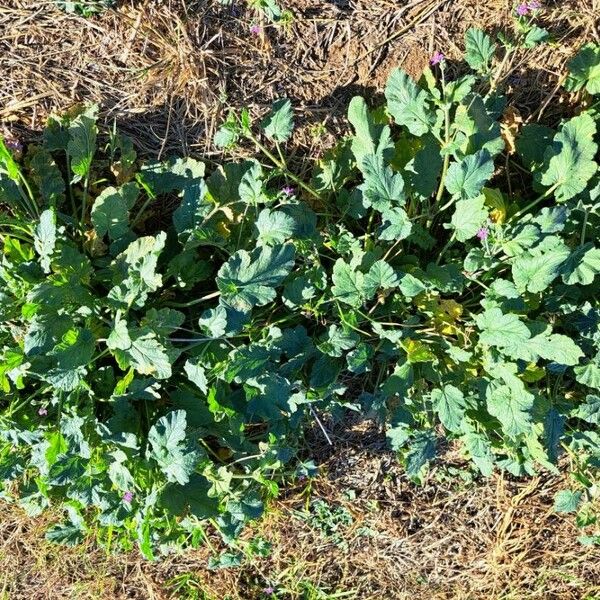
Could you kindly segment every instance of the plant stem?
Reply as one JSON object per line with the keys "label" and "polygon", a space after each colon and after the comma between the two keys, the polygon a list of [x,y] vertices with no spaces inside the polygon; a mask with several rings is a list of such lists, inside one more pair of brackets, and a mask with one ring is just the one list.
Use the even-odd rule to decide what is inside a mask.
{"label": "plant stem", "polygon": [[182,308],[195,305],[219,296],[222,293],[219,291],[215,291],[200,298],[185,303],[167,302],[171,306],[178,307],[182,307]]}
{"label": "plant stem", "polygon": [[510,222],[517,219],[529,211],[538,204],[538,203],[547,198],[557,189],[559,183],[555,183],[552,187],[548,188],[545,192],[522,209],[513,215],[509,220]]}
{"label": "plant stem", "polygon": [[276,157],[262,144],[250,133],[246,133],[248,137],[256,146],[266,156],[294,182],[314,197],[321,200],[320,194],[294,174],[290,172],[285,164],[283,163]]}
{"label": "plant stem", "polygon": [[436,265],[440,265],[439,264],[443,256],[450,246],[451,246],[455,239],[455,231],[441,251],[436,261]]}
{"label": "plant stem", "polygon": [[488,95],[493,92],[494,92],[501,78],[502,72],[507,63],[509,58],[514,50],[509,48],[508,48],[495,74],[490,81],[490,89]]}
{"label": "plant stem", "polygon": [[131,227],[133,228],[137,223],[151,202],[157,198],[148,188],[145,188],[148,196],[137,213],[132,222]]}
{"label": "plant stem", "polygon": [[[444,67],[443,68],[444,63],[442,61],[441,75],[442,73],[442,88],[444,104],[444,147],[447,151],[447,147],[450,141],[450,106],[447,101]],[[450,156],[448,152],[445,153],[438,189],[436,193],[434,205],[437,205],[441,200],[444,190],[446,177],[449,166]],[[431,219],[428,219],[427,228],[431,225]]]}
{"label": "plant stem", "polygon": [[586,208],[584,211],[584,217],[581,234],[580,241],[580,245],[583,246],[585,242],[586,229],[587,227],[589,211]]}
{"label": "plant stem", "polygon": [[89,173],[84,180],[84,185],[82,201],[81,216],[81,220],[80,222],[82,231],[86,230],[85,229],[85,220],[87,209],[87,202],[89,182]]}

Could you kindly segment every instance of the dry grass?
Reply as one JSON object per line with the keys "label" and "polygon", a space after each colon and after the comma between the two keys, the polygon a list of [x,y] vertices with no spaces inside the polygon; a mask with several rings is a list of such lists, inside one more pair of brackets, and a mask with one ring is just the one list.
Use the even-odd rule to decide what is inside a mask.
{"label": "dry grass", "polygon": [[[380,91],[391,69],[399,64],[415,76],[421,72],[433,50],[441,47],[451,60],[460,60],[464,30],[472,25],[493,29],[510,27],[512,0],[410,0],[404,3],[387,0],[287,0],[283,3],[295,16],[290,25],[275,27],[237,0],[229,8],[216,0],[123,0],[118,9],[90,20],[58,12],[50,0],[5,0],[0,7],[0,120],[27,138],[40,128],[48,114],[83,100],[98,102],[107,121],[116,118],[146,154],[177,152],[211,155],[211,135],[230,107],[250,106],[254,113],[263,111],[274,98],[288,95],[297,107],[300,131],[294,142],[302,156],[315,157],[345,128],[344,116],[349,98],[357,93],[372,95]],[[556,42],[541,49],[520,52],[509,66],[510,82],[517,107],[527,118],[547,100],[546,113],[558,114],[562,109],[555,88],[564,73],[566,62],[586,39],[599,39],[600,0],[547,0],[543,19],[552,32]],[[324,122],[330,134],[314,138],[310,127]],[[263,25],[260,36],[250,34],[250,24],[258,21]]]}
{"label": "dry grass", "polygon": [[[252,559],[239,569],[207,570],[208,548],[204,548],[149,564],[135,553],[108,556],[91,542],[82,548],[64,549],[44,543],[42,535],[49,518],[30,520],[16,509],[4,505],[0,529],[0,588],[10,600],[113,599],[155,599],[260,600],[265,587],[272,584],[279,600],[334,599],[337,592],[358,600],[458,599],[505,600],[590,600],[600,597],[600,549],[580,546],[572,517],[554,514],[552,507],[554,493],[568,484],[562,476],[542,476],[520,482],[500,475],[478,482],[463,481],[446,467],[465,467],[450,450],[422,488],[408,483],[392,454],[383,450],[383,440],[377,433],[361,427],[349,432],[335,432],[336,450],[322,463],[323,474],[310,485],[286,490],[286,497],[274,502],[267,517],[245,533],[245,541],[260,535],[273,545],[269,557]],[[352,524],[341,527],[339,538],[328,537],[307,515],[307,508],[316,499],[325,500],[333,510],[341,508],[352,515]]]}

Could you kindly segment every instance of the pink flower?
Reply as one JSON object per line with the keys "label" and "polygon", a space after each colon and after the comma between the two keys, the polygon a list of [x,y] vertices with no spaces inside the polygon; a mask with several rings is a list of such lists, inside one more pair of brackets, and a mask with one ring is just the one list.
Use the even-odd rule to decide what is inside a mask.
{"label": "pink flower", "polygon": [[127,503],[131,503],[133,499],[134,495],[134,493],[130,491],[128,491],[124,493],[123,497],[123,501]]}
{"label": "pink flower", "polygon": [[282,192],[286,195],[288,196],[292,196],[295,192],[294,188],[290,186],[286,186],[282,188]]}
{"label": "pink flower", "polygon": [[439,51],[435,51],[433,55],[430,60],[430,64],[433,66],[442,63],[445,59],[445,55]]}
{"label": "pink flower", "polygon": [[253,35],[259,35],[261,32],[261,28],[259,25],[253,24],[250,28],[250,33]]}
{"label": "pink flower", "polygon": [[540,9],[541,7],[541,3],[535,0],[533,1],[528,3],[528,7],[531,11]]}
{"label": "pink flower", "polygon": [[263,589],[263,593],[267,595],[273,595],[275,591],[273,587],[269,586]]}
{"label": "pink flower", "polygon": [[489,234],[489,230],[485,227],[483,227],[478,230],[477,234],[478,239],[482,240],[482,241],[486,240]]}
{"label": "pink flower", "polygon": [[46,408],[42,407],[38,409],[38,415],[43,416],[47,416],[48,412]]}
{"label": "pink flower", "polygon": [[524,16],[529,14],[529,6],[530,5],[525,2],[520,2],[522,3],[517,6],[517,13],[520,17],[524,17]]}

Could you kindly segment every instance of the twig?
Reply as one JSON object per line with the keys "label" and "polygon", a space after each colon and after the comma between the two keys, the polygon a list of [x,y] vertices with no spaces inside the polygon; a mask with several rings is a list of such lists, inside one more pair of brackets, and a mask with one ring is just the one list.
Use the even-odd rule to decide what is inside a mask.
{"label": "twig", "polygon": [[313,405],[309,405],[309,409],[311,413],[315,419],[323,433],[327,441],[330,446],[333,446],[333,442],[331,440],[327,432],[315,411],[312,406]]}
{"label": "twig", "polygon": [[363,60],[378,49],[390,43],[403,35],[411,29],[424,21],[435,12],[450,0],[441,0],[431,5],[419,12],[415,18],[405,26],[371,48],[352,62],[349,66],[352,67]]}

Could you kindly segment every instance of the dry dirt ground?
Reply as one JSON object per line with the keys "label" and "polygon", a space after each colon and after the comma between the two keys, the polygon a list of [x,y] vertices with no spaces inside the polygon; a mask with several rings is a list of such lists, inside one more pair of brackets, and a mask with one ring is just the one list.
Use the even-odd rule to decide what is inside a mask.
{"label": "dry dirt ground", "polygon": [[[332,600],[336,599],[385,600],[499,599],[522,600],[594,600],[600,597],[600,551],[576,543],[577,531],[570,516],[558,516],[552,511],[553,495],[567,484],[562,477],[541,477],[519,482],[498,475],[485,481],[472,482],[457,475],[461,465],[449,454],[443,467],[436,467],[424,487],[417,488],[405,480],[392,455],[382,451],[378,435],[336,435],[336,452],[322,464],[323,474],[314,482],[289,489],[284,498],[274,503],[268,517],[246,532],[244,545],[259,538],[271,544],[269,557],[251,560],[238,569],[207,570],[208,547],[149,564],[135,553],[108,556],[92,544],[69,550],[41,542],[48,519],[27,520],[18,510],[2,506],[0,525],[0,596],[12,600],[103,599],[268,600]],[[315,502],[325,502],[317,513]]]}
{"label": "dry dirt ground", "polygon": [[[216,570],[206,568],[211,551],[207,546],[150,564],[135,552],[110,556],[91,542],[70,550],[43,542],[43,534],[53,516],[31,520],[15,508],[0,504],[0,599],[5,600],[139,600],[328,600],[341,599],[370,600],[597,600],[600,596],[600,548],[584,547],[575,540],[580,533],[571,515],[557,515],[552,508],[555,493],[569,485],[567,477],[547,475],[519,481],[499,474],[486,480],[474,480],[455,451],[450,447],[420,488],[407,481],[394,456],[385,449],[385,440],[376,430],[363,423],[329,429],[335,445],[331,450],[317,432],[309,441],[313,455],[321,456],[321,474],[317,479],[287,487],[283,497],[272,504],[266,518],[247,529],[240,547],[247,549],[259,540],[271,546],[267,557],[248,559],[242,567]],[[211,535],[211,546],[218,551],[221,542]]]}
{"label": "dry dirt ground", "polygon": [[[313,159],[346,127],[343,119],[349,99],[358,93],[373,96],[380,91],[392,67],[399,66],[418,77],[434,50],[442,50],[451,61],[461,61],[464,31],[474,25],[491,31],[510,27],[513,0],[281,0],[294,17],[285,26],[273,26],[243,0],[232,0],[229,6],[218,0],[119,0],[118,9],[89,20],[58,12],[51,0],[1,0],[0,9],[0,122],[27,138],[40,129],[47,115],[83,100],[98,102],[108,123],[115,118],[134,137],[141,150],[154,155],[160,152],[195,153],[210,157],[212,134],[230,109],[248,105],[254,113],[262,111],[276,98],[285,95],[293,99],[300,127],[291,150]],[[565,70],[566,62],[585,40],[600,40],[600,0],[545,0],[542,21],[552,32],[553,42],[545,47],[519,53],[509,66],[511,95],[526,119],[546,101],[546,119],[560,111],[561,96],[555,90]],[[252,35],[250,25],[261,25],[260,35]]]}
{"label": "dry dirt ground", "polygon": [[[552,512],[553,493],[569,484],[561,477],[546,476],[520,482],[498,475],[488,480],[472,482],[451,470],[462,466],[450,452],[420,489],[408,484],[376,432],[336,431],[334,450],[312,449],[322,463],[322,475],[313,483],[289,489],[264,520],[247,532],[247,541],[258,536],[272,544],[270,555],[235,569],[208,571],[206,548],[151,565],[134,554],[108,556],[91,543],[76,549],[57,548],[42,541],[48,518],[31,520],[12,507],[0,505],[0,600],[139,599],[253,600],[262,598],[328,600],[340,598],[373,599],[590,600],[600,598],[600,553],[577,544],[573,519]],[[106,124],[116,119],[145,154],[191,153],[205,158],[218,157],[209,140],[229,109],[249,106],[254,114],[265,110],[273,99],[285,94],[294,100],[299,130],[289,151],[311,162],[345,130],[344,114],[349,99],[358,92],[376,100],[390,70],[398,64],[417,77],[434,50],[441,49],[449,58],[451,68],[459,70],[464,30],[473,24],[491,30],[510,26],[511,0],[281,0],[295,17],[286,27],[272,26],[240,0],[227,7],[215,0],[122,0],[117,10],[88,20],[58,12],[51,2],[40,0],[0,0],[0,126],[26,139],[34,139],[47,116],[82,100],[99,102]],[[600,41],[600,0],[547,0],[541,20],[552,32],[554,42],[542,49],[520,52],[509,66],[508,81],[514,104],[524,118],[552,122],[562,113],[565,100],[558,88],[568,60],[585,40]],[[250,33],[252,23],[262,26],[259,36]],[[315,518],[315,500],[326,502]]]}

